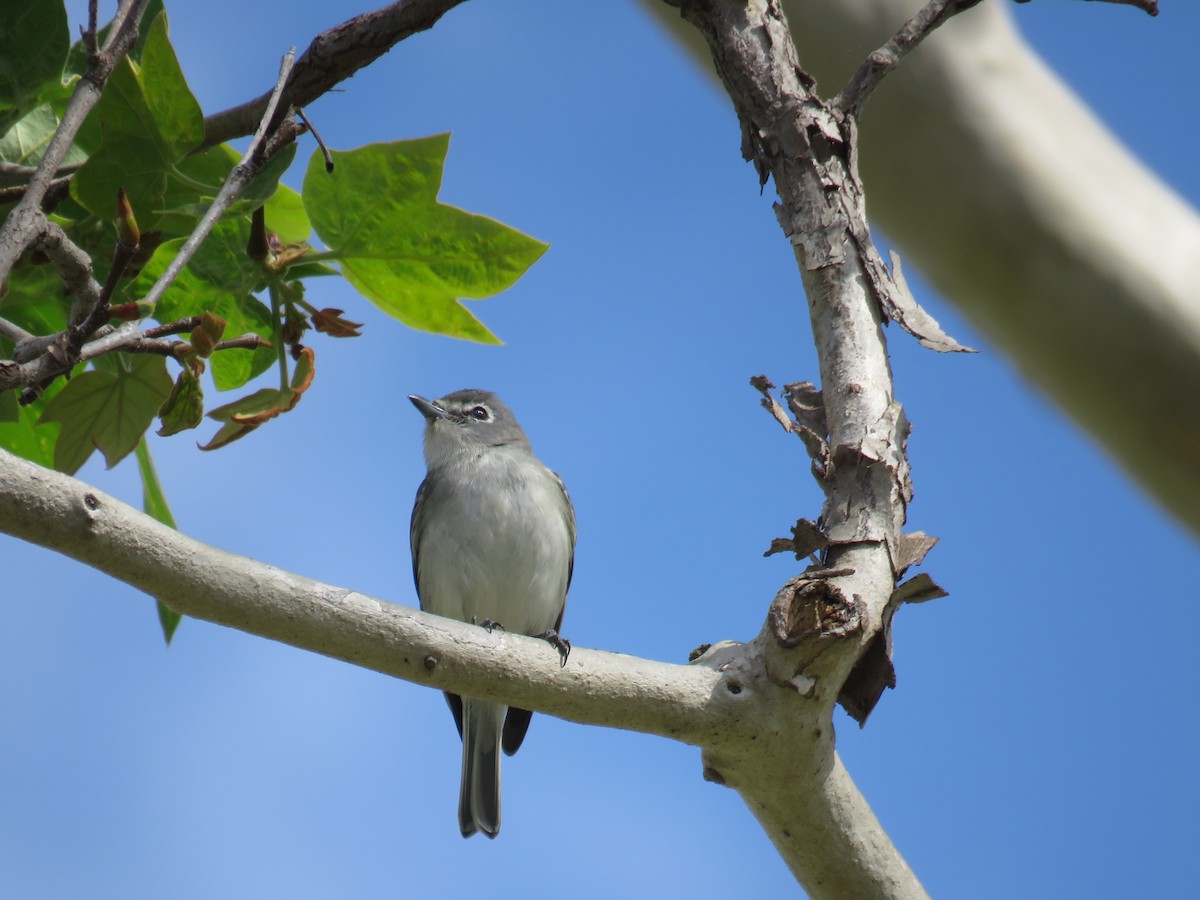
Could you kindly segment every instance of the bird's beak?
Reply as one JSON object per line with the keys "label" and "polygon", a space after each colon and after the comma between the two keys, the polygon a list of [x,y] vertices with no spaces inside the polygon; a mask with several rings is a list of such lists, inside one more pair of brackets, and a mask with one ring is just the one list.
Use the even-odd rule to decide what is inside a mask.
{"label": "bird's beak", "polygon": [[408,398],[422,415],[430,422],[436,419],[444,419],[448,416],[447,412],[435,403],[420,396],[410,394]]}

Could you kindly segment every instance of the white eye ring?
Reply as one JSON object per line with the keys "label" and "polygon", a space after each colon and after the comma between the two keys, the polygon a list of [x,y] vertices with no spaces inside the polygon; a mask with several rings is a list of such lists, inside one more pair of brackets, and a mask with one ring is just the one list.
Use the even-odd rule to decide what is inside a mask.
{"label": "white eye ring", "polygon": [[492,417],[491,411],[484,405],[477,405],[467,410],[466,415],[469,417],[481,422],[491,421]]}

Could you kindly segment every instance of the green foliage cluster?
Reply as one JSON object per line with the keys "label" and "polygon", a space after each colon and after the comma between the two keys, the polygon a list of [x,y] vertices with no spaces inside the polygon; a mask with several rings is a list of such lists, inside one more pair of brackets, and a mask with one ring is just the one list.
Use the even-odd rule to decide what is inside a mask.
{"label": "green foliage cluster", "polygon": [[[141,302],[196,226],[240,157],[228,144],[204,148],[204,114],[188,86],[170,41],[165,10],[152,3],[132,52],[117,67],[64,160],[71,187],[49,212],[74,243],[87,252],[100,274],[117,249],[116,202],[122,190],[132,206],[141,241],[128,274],[112,298],[114,316],[175,324],[168,354],[117,352],[97,358],[18,401],[13,391],[0,395],[0,446],[31,460],[74,474],[98,447],[110,467],[135,450],[149,513],[174,525],[144,438],[157,418],[161,436],[195,429],[204,419],[206,384],[218,391],[239,391],[274,367],[279,384],[254,390],[207,412],[221,427],[202,449],[222,447],[294,407],[313,380],[315,353],[302,340],[309,328],[334,337],[353,337],[360,326],[343,318],[341,310],[316,309],[305,300],[306,283],[317,278],[342,276],[374,305],[414,329],[489,343],[499,342],[459,301],[483,298],[509,287],[545,250],[545,245],[493,220],[438,203],[448,134],[332,153],[335,167],[329,174],[319,151],[311,155],[300,194],[279,182],[297,152],[294,143],[275,155],[230,208],[154,309]],[[88,61],[84,46],[70,43],[67,15],[60,2],[9,3],[0,37],[0,162],[36,167],[53,136]],[[66,330],[72,304],[54,267],[34,252],[25,255],[0,288],[0,317],[36,336],[53,336]],[[260,211],[268,238],[265,254],[247,251]],[[14,346],[0,336],[0,360],[12,359]],[[169,639],[175,620],[162,609]],[[314,232],[322,246],[309,246]]]}

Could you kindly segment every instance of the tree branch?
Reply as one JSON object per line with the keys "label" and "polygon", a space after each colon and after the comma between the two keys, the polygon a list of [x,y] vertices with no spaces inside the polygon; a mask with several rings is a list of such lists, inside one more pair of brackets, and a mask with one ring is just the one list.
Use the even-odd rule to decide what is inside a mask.
{"label": "tree branch", "polygon": [[[129,349],[133,352],[164,353],[164,347],[149,343],[132,322],[107,332],[96,331],[94,339],[82,329],[96,325],[89,313],[103,303],[102,289],[91,278],[91,260],[75,246],[56,224],[48,221],[40,209],[34,207],[28,213],[27,222],[35,240],[55,261],[64,280],[77,297],[71,313],[71,327],[57,335],[26,339],[15,354],[17,362],[0,366],[0,392],[19,386],[33,387],[21,399],[27,403],[51,379],[71,369],[76,364],[117,349]],[[279,100],[293,64],[293,52],[289,51],[282,61],[278,79],[254,136],[242,159],[233,170],[193,231],[141,302],[152,307],[163,295],[237,196],[253,181],[267,157],[264,149],[280,128],[277,118]]]}
{"label": "tree branch", "polygon": [[103,571],[159,599],[177,612],[265,637],[420,684],[543,711],[580,723],[626,728],[700,745],[709,735],[720,674],[704,666],[667,664],[575,647],[563,669],[558,654],[543,641],[447,619],[318,582],[198,542],[82,482],[0,451],[0,531],[54,550]]}
{"label": "tree branch", "polygon": [[[1014,367],[1081,426],[1172,514],[1200,534],[1200,392],[1172,388],[1200,383],[1200,306],[1194,301],[1200,277],[1200,216],[1123,147],[1020,37],[1004,4],[986,2],[948,25],[910,57],[886,86],[888,102],[875,104],[863,123],[861,165],[871,192],[871,214],[929,280]],[[862,64],[860,46],[879,47],[913,11],[913,0],[782,0],[807,71],[823,82],[839,85]],[[657,0],[642,0],[647,9],[662,16],[710,69],[705,43]],[[1123,360],[1119,377],[1113,374],[1113,359]],[[1094,12],[1079,3],[1081,16]]]}
{"label": "tree branch", "polygon": [[[667,0],[701,31],[741,123],[743,154],[755,164],[761,184],[772,177],[779,192],[778,219],[792,244],[804,286],[819,357],[828,451],[820,448],[819,482],[828,497],[821,516],[828,545],[823,562],[837,571],[810,571],[783,587],[756,643],[768,680],[829,704],[836,695],[862,721],[891,675],[887,651],[868,652],[886,646],[897,576],[902,569],[901,530],[911,492],[905,448],[908,425],[893,394],[882,321],[887,314],[937,349],[957,349],[905,294],[902,278],[888,274],[870,237],[856,164],[856,123],[813,93],[814,82],[801,70],[787,24],[777,0]],[[752,777],[756,759],[705,752],[706,765],[739,790],[812,898],[924,897],[924,891],[855,790],[853,803],[842,796],[850,780],[832,755],[832,717],[820,714],[793,728],[793,757],[776,771],[818,771],[822,777],[805,786],[811,829],[800,837],[782,821],[789,814],[779,805],[806,802],[799,795],[780,799],[780,784],[766,785]],[[850,686],[857,662],[868,661],[881,666],[867,690]],[[916,323],[934,328],[936,335],[909,327]]]}
{"label": "tree branch", "polygon": [[255,134],[243,157],[233,170],[197,225],[167,267],[142,300],[152,307],[163,295],[192,257],[224,213],[238,196],[253,180],[266,160],[265,148],[277,125],[276,112],[281,109],[280,100],[294,64],[294,47],[282,59],[277,81],[262,109]]}
{"label": "tree branch", "polygon": [[62,160],[87,116],[98,101],[105,85],[113,70],[136,41],[140,20],[149,0],[121,0],[104,45],[97,53],[90,56],[87,70],[77,83],[64,115],[29,183],[24,189],[20,200],[9,214],[0,230],[0,282],[6,278],[21,255],[42,234],[38,221],[42,201],[53,182]]}
{"label": "tree branch", "polygon": [[[561,669],[558,654],[539,640],[441,618],[312,580],[199,543],[79,481],[0,451],[0,531],[74,558],[146,592],[179,613],[245,631],[423,685],[548,713],[571,721],[655,734],[704,748],[705,778],[739,789],[790,864],[800,859],[858,897],[881,896],[873,892],[853,893],[858,887],[904,867],[832,750],[832,695],[808,692],[792,654],[813,654],[816,649],[810,641],[782,654],[773,638],[717,645],[692,665],[674,665],[577,647]],[[768,659],[781,668],[769,673]]]}
{"label": "tree branch", "polygon": [[834,105],[845,114],[858,116],[870,95],[888,73],[896,67],[902,58],[914,49],[940,25],[954,15],[976,5],[981,0],[936,0],[927,4],[878,50],[870,54],[835,99]]}
{"label": "tree branch", "polygon": [[[357,16],[318,35],[297,61],[282,98],[282,108],[307,106],[330,89],[388,51],[398,42],[420,31],[429,29],[450,9],[460,4],[464,0],[399,0],[383,8]],[[205,139],[198,150],[203,150],[251,132],[260,120],[269,98],[269,93],[236,107],[205,117]]]}

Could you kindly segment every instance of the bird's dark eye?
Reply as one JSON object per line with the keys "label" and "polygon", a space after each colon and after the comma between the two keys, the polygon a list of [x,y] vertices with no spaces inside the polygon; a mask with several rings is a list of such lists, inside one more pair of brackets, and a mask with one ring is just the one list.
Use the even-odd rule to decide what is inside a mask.
{"label": "bird's dark eye", "polygon": [[480,405],[468,410],[467,415],[479,421],[484,422],[491,420],[491,414],[487,407]]}

